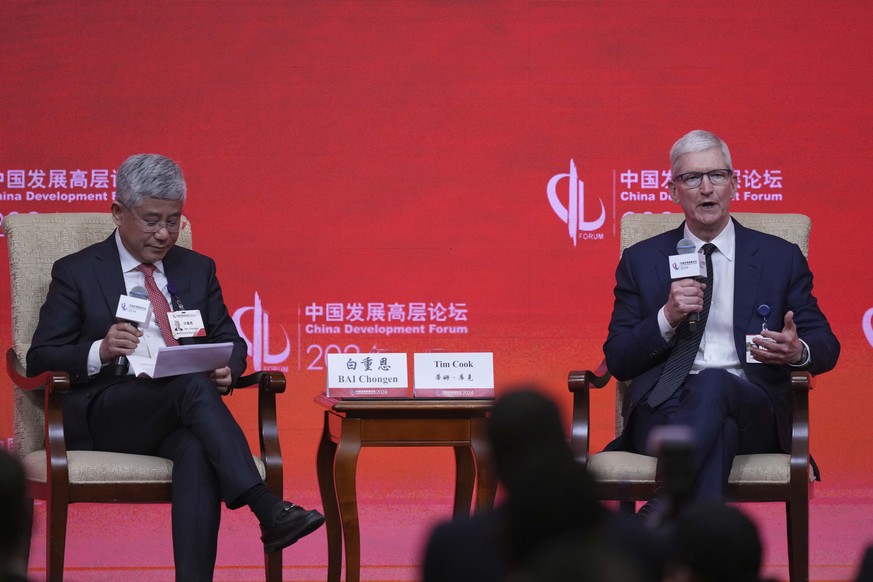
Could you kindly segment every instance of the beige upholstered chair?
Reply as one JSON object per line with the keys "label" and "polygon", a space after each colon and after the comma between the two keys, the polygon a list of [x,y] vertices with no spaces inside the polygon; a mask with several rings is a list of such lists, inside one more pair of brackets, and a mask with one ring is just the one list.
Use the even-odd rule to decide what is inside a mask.
{"label": "beige upholstered chair", "polygon": [[[13,347],[7,351],[7,371],[14,385],[14,447],[27,472],[31,498],[46,500],[46,548],[47,580],[60,581],[63,577],[66,528],[68,504],[77,502],[120,503],[170,502],[172,461],[150,456],[66,449],[62,421],[61,400],[69,385],[69,376],[64,372],[48,372],[33,378],[26,377],[25,358],[49,284],[52,265],[58,259],[106,238],[115,227],[110,213],[61,213],[6,216],[2,225],[7,238],[10,262],[12,333]],[[257,372],[240,379],[237,388],[258,387],[260,454],[253,457],[270,490],[282,497],[283,473],[276,421],[276,394],[285,390],[285,375],[275,372]],[[265,555],[266,576],[269,581],[281,581],[282,552]],[[192,243],[190,222],[185,217],[177,244],[190,248]]]}
{"label": "beige upholstered chair", "polygon": [[[731,500],[741,502],[771,501],[785,503],[790,576],[792,582],[808,581],[809,563],[808,501],[812,495],[813,477],[809,462],[808,392],[812,387],[812,377],[806,372],[794,372],[792,376],[793,404],[791,454],[737,455],[730,475],[728,493]],[[656,458],[624,451],[589,453],[589,389],[604,387],[611,378],[604,361],[596,370],[572,371],[569,375],[569,388],[574,396],[571,442],[577,460],[586,465],[598,484],[601,498],[621,501],[624,509],[630,509],[636,501],[646,501],[654,494]],[[734,217],[746,227],[776,235],[798,245],[806,257],[811,221],[805,215],[779,214],[733,213]],[[682,214],[625,215],[621,224],[620,253],[635,243],[679,226],[684,218]],[[616,381],[615,435],[620,435],[623,428],[622,401],[628,383]]]}

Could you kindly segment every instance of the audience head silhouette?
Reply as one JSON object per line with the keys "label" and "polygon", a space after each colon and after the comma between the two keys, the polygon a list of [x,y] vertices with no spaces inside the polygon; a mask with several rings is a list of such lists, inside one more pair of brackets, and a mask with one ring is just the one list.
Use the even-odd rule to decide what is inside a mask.
{"label": "audience head silhouette", "polygon": [[588,530],[598,525],[602,517],[602,508],[593,493],[593,485],[583,467],[575,462],[566,440],[559,410],[553,401],[533,386],[521,386],[511,389],[495,402],[488,428],[497,474],[507,493],[511,546],[516,557],[522,561],[540,544],[561,535]]}
{"label": "audience head silhouette", "polygon": [[687,508],[676,523],[673,559],[668,567],[667,582],[759,582],[762,557],[762,547],[756,526],[743,512],[735,507],[712,503],[701,503]]}
{"label": "audience head silhouette", "polygon": [[0,449],[0,581],[25,580],[15,572],[23,567],[16,563],[18,553],[26,539],[30,537],[31,515],[26,494],[26,483],[24,470],[20,462],[4,450]]}

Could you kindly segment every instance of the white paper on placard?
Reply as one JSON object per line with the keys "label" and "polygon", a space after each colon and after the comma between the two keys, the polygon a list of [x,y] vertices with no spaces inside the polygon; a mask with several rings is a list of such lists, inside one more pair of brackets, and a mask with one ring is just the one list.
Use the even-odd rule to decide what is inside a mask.
{"label": "white paper on placard", "polygon": [[454,353],[439,352],[435,353],[414,353],[414,377],[416,389],[494,389],[493,352],[464,352]]}
{"label": "white paper on placard", "polygon": [[408,388],[407,353],[328,353],[327,358],[327,389],[362,388]]}

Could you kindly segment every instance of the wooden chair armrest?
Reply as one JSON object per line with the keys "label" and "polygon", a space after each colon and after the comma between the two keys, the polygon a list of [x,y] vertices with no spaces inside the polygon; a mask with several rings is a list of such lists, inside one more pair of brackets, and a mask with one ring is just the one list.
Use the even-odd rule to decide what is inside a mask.
{"label": "wooden chair armrest", "polygon": [[569,373],[568,384],[569,390],[574,393],[583,390],[587,390],[593,387],[598,389],[604,387],[612,377],[608,370],[605,358],[594,371],[588,370],[574,370]]}
{"label": "wooden chair armrest", "polygon": [[814,379],[810,373],[802,371],[791,372],[792,408],[791,459],[790,464],[791,480],[792,484],[807,486],[809,479],[809,392],[814,386]]}
{"label": "wooden chair armrest", "polygon": [[[65,489],[69,479],[69,473],[63,421],[62,398],[64,393],[70,389],[70,380],[68,372],[49,371],[33,377],[28,377],[13,348],[7,351],[6,365],[8,375],[15,385],[24,390],[44,390],[45,440],[47,471],[51,483],[58,484],[59,489]],[[61,491],[60,495],[66,495],[66,491]]]}
{"label": "wooden chair armrest", "polygon": [[235,386],[230,387],[223,395],[230,395],[236,389],[258,388],[258,389],[276,394],[285,392],[286,382],[285,376],[282,372],[274,371],[258,371],[250,374],[241,376],[238,380]]}
{"label": "wooden chair armrest", "polygon": [[569,373],[568,382],[569,391],[573,394],[573,408],[570,435],[570,445],[576,461],[586,466],[589,456],[590,406],[590,388],[601,389],[607,384],[611,377],[604,359],[595,370],[574,370]]}
{"label": "wooden chair armrest", "polygon": [[24,390],[33,390],[44,389],[50,392],[66,392],[70,386],[70,381],[69,374],[65,372],[53,371],[48,371],[33,377],[28,377],[19,360],[13,348],[7,349],[6,367],[8,375],[15,385]]}
{"label": "wooden chair armrest", "polygon": [[281,452],[278,431],[276,394],[284,393],[286,386],[286,378],[284,373],[276,371],[260,371],[239,377],[237,384],[225,393],[229,395],[234,389],[258,388],[258,429],[260,452],[260,456],[265,465],[266,475],[266,482],[271,490],[279,496],[283,498],[283,474]]}

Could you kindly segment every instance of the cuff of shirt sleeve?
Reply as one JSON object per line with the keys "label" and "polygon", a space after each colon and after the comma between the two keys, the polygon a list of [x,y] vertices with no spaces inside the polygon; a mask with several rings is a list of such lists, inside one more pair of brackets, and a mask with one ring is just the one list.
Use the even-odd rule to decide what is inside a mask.
{"label": "cuff of shirt sleeve", "polygon": [[657,318],[661,335],[664,340],[668,342],[672,339],[676,332],[676,328],[673,328],[669,323],[666,317],[664,307],[662,307],[657,314]]}
{"label": "cuff of shirt sleeve", "polygon": [[808,345],[804,340],[800,339],[800,340],[803,345],[803,350],[801,356],[801,361],[797,363],[789,363],[790,366],[800,368],[806,367],[810,364],[811,360],[811,353]]}
{"label": "cuff of shirt sleeve", "polygon": [[93,376],[99,373],[102,367],[99,351],[102,340],[97,340],[92,345],[88,353],[87,366],[87,373],[89,377]]}

